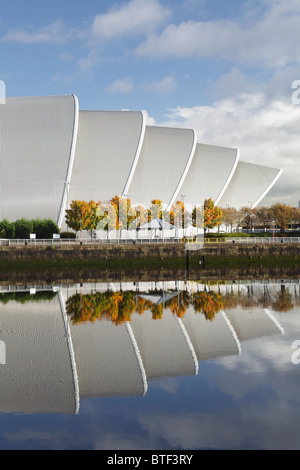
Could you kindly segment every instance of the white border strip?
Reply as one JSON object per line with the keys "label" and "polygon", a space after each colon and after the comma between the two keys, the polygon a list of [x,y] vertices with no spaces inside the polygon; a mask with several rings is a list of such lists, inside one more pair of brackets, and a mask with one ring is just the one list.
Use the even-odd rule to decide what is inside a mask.
{"label": "white border strip", "polygon": [[238,148],[236,151],[236,157],[233,166],[229,175],[226,181],[224,186],[219,195],[216,199],[215,204],[216,205],[218,204],[225,192],[236,170],[239,160],[240,152]]}
{"label": "white border strip", "polygon": [[70,329],[68,322],[65,306],[61,290],[58,293],[59,301],[61,309],[66,335],[67,341],[70,357],[72,372],[73,380],[75,395],[75,414],[79,414],[80,400],[78,377],[75,356],[73,346]]}
{"label": "white border strip", "polygon": [[148,387],[147,379],[145,370],[140,352],[133,332],[131,326],[129,322],[125,322],[126,328],[132,343],[138,362],[140,370],[142,377],[144,393],[142,394],[144,395],[147,393]]}
{"label": "white border strip", "polygon": [[197,357],[192,343],[184,325],[183,324],[182,319],[176,316],[175,317],[179,324],[181,330],[183,334],[187,344],[191,352],[195,367],[195,371],[194,375],[198,375],[199,370],[199,366]]}
{"label": "white border strip", "polygon": [[194,157],[195,152],[197,143],[197,135],[195,129],[190,129],[193,133],[193,143],[188,160],[182,175],[178,184],[168,205],[166,209],[168,211],[169,211],[177,196],[182,186],[187,174],[191,164]]}
{"label": "white border strip", "polygon": [[259,198],[252,206],[252,209],[254,209],[258,204],[266,195],[274,185],[277,181],[281,175],[283,171],[283,169],[280,169],[274,179],[267,188],[264,192]]}
{"label": "white border strip", "polygon": [[230,321],[224,311],[222,311],[220,312],[227,325],[230,330],[235,341],[238,349],[239,355],[240,356],[242,351],[241,346],[241,344],[238,337],[236,332],[233,327]]}
{"label": "white border strip", "polygon": [[264,311],[269,318],[270,318],[281,333],[283,336],[285,333],[285,331],[279,322],[278,322],[270,311],[269,309],[264,309]]}
{"label": "white border strip", "polygon": [[135,171],[140,155],[144,139],[146,128],[146,116],[144,112],[140,110],[140,112],[142,116],[142,124],[141,131],[138,144],[136,151],[130,171],[122,193],[122,197],[123,197],[128,194],[129,188],[131,184]]}
{"label": "white border strip", "polygon": [[71,181],[71,178],[74,160],[77,140],[79,120],[79,104],[78,99],[76,95],[72,95],[74,102],[74,118],[72,138],[71,146],[68,164],[66,177],[65,179],[62,199],[57,222],[58,227],[61,228],[65,207],[66,207],[67,193],[69,189],[68,187]]}

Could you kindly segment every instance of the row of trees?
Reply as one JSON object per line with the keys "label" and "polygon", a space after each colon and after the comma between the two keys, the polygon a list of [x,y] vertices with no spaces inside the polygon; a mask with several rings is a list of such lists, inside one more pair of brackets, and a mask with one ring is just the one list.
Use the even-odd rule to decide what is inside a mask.
{"label": "row of trees", "polygon": [[7,219],[0,220],[0,238],[11,239],[30,239],[30,234],[35,233],[37,238],[42,239],[47,239],[52,238],[53,234],[59,233],[59,229],[56,223],[55,223],[50,219],[36,219],[30,220],[22,218],[10,223]]}
{"label": "row of trees", "polygon": [[[300,224],[300,209],[279,203],[273,205],[269,207],[263,206],[253,209],[249,207],[243,207],[239,210],[232,207],[218,208],[211,199],[206,199],[202,207],[195,207],[189,212],[181,200],[174,203],[169,211],[162,210],[162,201],[153,198],[150,209],[142,206],[132,206],[130,199],[115,196],[109,201],[102,202],[88,201],[90,202],[76,200],[71,202],[70,207],[66,212],[66,224],[72,231],[102,229],[107,231],[129,229],[133,230],[155,218],[164,219],[177,228],[184,228],[190,225],[204,230],[211,229],[224,224],[230,232],[239,227],[245,227],[250,232],[254,227],[263,230],[279,227],[282,234],[286,228],[294,228]],[[16,238],[21,239],[29,238],[31,233],[35,233],[37,238],[52,238],[53,234],[60,232],[57,224],[50,219],[36,219],[30,220],[22,218],[10,223],[7,219],[0,220],[0,237],[8,239]]]}
{"label": "row of trees", "polygon": [[110,230],[136,229],[153,219],[157,218],[164,219],[177,228],[184,228],[190,225],[199,228],[207,229],[212,228],[221,223],[222,210],[215,206],[212,199],[205,200],[202,207],[194,207],[192,211],[187,210],[182,201],[178,201],[174,203],[169,211],[163,210],[161,200],[152,199],[150,209],[140,205],[135,207],[131,205],[131,199],[115,196],[109,201],[102,202],[88,201],[81,201],[75,200],[71,202],[70,207],[66,212],[66,223],[68,227],[76,232],[83,230],[95,230],[97,229]]}
{"label": "row of trees", "polygon": [[163,219],[178,228],[184,228],[190,225],[204,230],[211,229],[224,224],[230,232],[239,227],[244,227],[251,231],[255,227],[264,230],[279,227],[281,232],[290,227],[294,227],[300,223],[300,209],[280,203],[274,204],[269,207],[263,206],[253,209],[249,205],[238,210],[232,207],[218,208],[212,199],[206,199],[202,207],[195,207],[189,212],[181,200],[172,205],[170,211],[163,210],[161,200],[153,198],[150,209],[142,206],[132,207],[130,199],[115,196],[109,201],[102,202],[88,201],[72,201],[70,207],[66,212],[66,222],[69,228],[75,231],[99,229],[110,230],[135,229],[155,218]]}
{"label": "row of trees", "polygon": [[276,203],[269,207],[261,206],[254,209],[247,207],[243,207],[239,210],[232,207],[229,207],[222,209],[222,214],[221,221],[230,231],[239,226],[246,227],[248,231],[254,228],[259,228],[263,231],[267,229],[271,229],[278,227],[282,233],[288,228],[295,228],[300,222],[300,209],[280,203]]}

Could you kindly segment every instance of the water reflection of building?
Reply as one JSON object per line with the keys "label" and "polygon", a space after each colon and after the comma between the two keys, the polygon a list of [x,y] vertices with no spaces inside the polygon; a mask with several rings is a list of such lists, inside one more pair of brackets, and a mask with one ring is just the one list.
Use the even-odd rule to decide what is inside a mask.
{"label": "water reflection of building", "polygon": [[1,383],[0,402],[0,412],[22,412],[26,413],[41,412],[67,412],[72,413],[77,411],[79,406],[79,397],[77,388],[76,367],[72,350],[72,341],[69,335],[67,322],[62,313],[58,295],[48,302],[32,302],[24,304],[12,300],[6,304],[0,303],[0,336],[6,346],[6,364],[0,366]]}
{"label": "water reflection of building", "polygon": [[[149,310],[140,315],[134,312],[130,321],[117,326],[108,320],[75,324],[67,317],[65,306],[67,297],[74,292],[72,288],[63,288],[50,300],[42,302],[32,301],[22,304],[14,300],[0,304],[0,340],[6,344],[6,364],[0,366],[1,381],[0,412],[49,413],[78,413],[82,398],[118,396],[143,396],[147,391],[147,381],[169,376],[192,376],[198,374],[198,362],[241,354],[243,341],[284,333],[269,309],[253,307],[247,309],[233,308],[222,311],[210,322],[202,315],[196,314],[192,307],[188,308],[183,318],[179,318],[166,307],[162,320],[153,321]],[[153,290],[153,285],[148,285],[149,293],[144,285],[145,297],[152,295],[152,301],[165,302],[169,297]],[[110,285],[111,290],[117,291],[120,286]],[[93,286],[88,286],[89,291],[93,290]],[[230,286],[237,291],[237,286]]]}

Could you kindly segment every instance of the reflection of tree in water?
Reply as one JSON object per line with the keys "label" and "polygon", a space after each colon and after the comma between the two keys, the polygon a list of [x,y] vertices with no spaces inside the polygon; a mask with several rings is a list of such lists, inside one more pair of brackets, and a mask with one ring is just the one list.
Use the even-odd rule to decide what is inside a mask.
{"label": "reflection of tree in water", "polygon": [[[222,294],[211,290],[206,290],[189,293],[186,289],[175,294],[168,300],[160,301],[156,303],[133,291],[105,292],[100,292],[82,295],[78,293],[69,298],[66,303],[66,310],[73,323],[92,322],[96,320],[107,319],[118,325],[131,320],[131,315],[136,312],[141,315],[146,311],[151,311],[154,321],[163,318],[164,309],[168,308],[176,317],[183,318],[188,308],[193,305],[195,312],[203,314],[207,320],[213,321],[217,313],[222,309],[247,308],[271,308],[276,311],[281,312],[290,311],[294,306],[300,304],[299,289],[292,295],[287,287],[282,284],[280,292],[270,292],[269,286],[263,286],[262,292],[253,290],[253,286],[247,286],[246,291],[234,290],[232,287]],[[161,293],[161,298],[164,299],[164,293]]]}
{"label": "reflection of tree in water", "polygon": [[253,308],[257,307],[262,308],[271,308],[275,311],[284,312],[292,310],[296,305],[300,305],[300,296],[297,292],[296,286],[294,286],[294,296],[290,291],[283,283],[280,288],[280,292],[275,292],[267,285],[263,286],[262,292],[256,290],[251,286],[247,286],[246,292],[237,291],[239,292],[228,291],[223,295],[224,309],[237,308],[237,307],[248,308]]}
{"label": "reflection of tree in water", "polygon": [[163,313],[165,308],[169,308],[173,314],[180,318],[184,317],[188,307],[191,305],[195,305],[195,312],[204,314],[206,318],[212,320],[216,313],[223,307],[221,295],[214,292],[198,292],[192,296],[186,291],[181,291],[168,300],[163,303],[155,303],[138,295],[134,291],[116,292],[109,291],[83,295],[78,293],[70,297],[66,303],[66,310],[73,324],[88,322],[94,322],[95,320],[108,319],[117,325],[131,320],[131,315],[135,312],[141,315],[146,311],[151,311],[154,320],[163,318]]}
{"label": "reflection of tree in water", "polygon": [[292,296],[290,292],[286,289],[284,285],[282,285],[281,288],[280,292],[276,293],[275,299],[272,304],[272,308],[276,311],[281,312],[285,312],[289,311],[293,309],[294,305],[292,301]]}
{"label": "reflection of tree in water", "polygon": [[211,321],[215,318],[215,314],[219,312],[224,306],[222,296],[221,294],[212,291],[197,292],[194,296],[194,302],[195,312],[199,312],[203,313],[206,319]]}
{"label": "reflection of tree in water", "polygon": [[173,314],[180,318],[183,318],[185,314],[187,309],[190,305],[191,301],[189,292],[185,291],[181,291],[175,296],[169,300],[165,303],[165,306],[169,308]]}

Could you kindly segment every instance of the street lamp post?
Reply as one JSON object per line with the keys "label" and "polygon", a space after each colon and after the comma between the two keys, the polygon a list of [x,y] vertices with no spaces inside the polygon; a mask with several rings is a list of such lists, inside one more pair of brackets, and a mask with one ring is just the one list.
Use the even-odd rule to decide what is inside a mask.
{"label": "street lamp post", "polygon": [[181,198],[183,206],[183,237],[185,237],[185,216],[184,212],[185,212],[184,200],[186,196],[187,195],[183,194],[182,193]]}
{"label": "street lamp post", "polygon": [[[227,202],[226,204],[226,208],[228,208],[229,209],[231,205],[231,203]],[[227,228],[227,232],[229,233],[229,228]],[[218,227],[218,232],[219,230],[219,225]]]}

